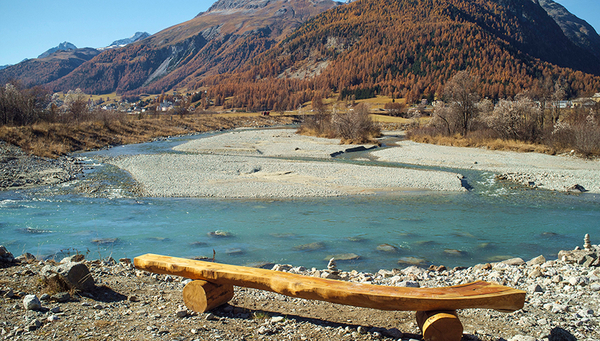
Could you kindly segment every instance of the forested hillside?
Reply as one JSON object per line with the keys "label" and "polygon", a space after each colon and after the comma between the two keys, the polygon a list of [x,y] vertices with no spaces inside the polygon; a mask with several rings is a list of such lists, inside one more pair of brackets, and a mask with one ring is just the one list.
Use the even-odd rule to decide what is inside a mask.
{"label": "forested hillside", "polygon": [[591,53],[573,44],[542,8],[534,2],[518,0],[362,0],[327,11],[310,20],[279,45],[256,58],[241,72],[216,76],[196,83],[195,87],[208,86],[216,104],[254,109],[292,109],[316,95],[327,96],[335,92],[344,97],[365,97],[381,94],[396,97],[406,97],[410,102],[423,97],[433,99],[440,94],[444,83],[459,70],[468,70],[482,79],[481,95],[492,98],[513,96],[524,90],[539,87],[548,81],[564,83],[569,96],[589,94],[600,89],[600,61]]}

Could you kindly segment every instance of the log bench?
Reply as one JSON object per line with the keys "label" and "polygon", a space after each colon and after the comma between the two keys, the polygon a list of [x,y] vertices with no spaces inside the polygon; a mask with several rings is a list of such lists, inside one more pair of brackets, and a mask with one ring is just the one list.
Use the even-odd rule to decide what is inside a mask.
{"label": "log bench", "polygon": [[456,312],[457,309],[479,308],[492,309],[503,312],[512,312],[523,308],[526,294],[524,291],[482,281],[448,287],[432,288],[409,288],[374,285],[319,278],[271,270],[231,265],[151,254],[147,254],[134,258],[134,265],[138,269],[160,274],[176,275],[194,280],[186,285],[183,290],[183,298],[186,305],[190,310],[201,313],[208,311],[228,302],[234,295],[233,286],[260,289],[294,297],[383,310],[416,311],[417,322],[425,340],[439,340],[458,341],[462,338],[463,328]]}

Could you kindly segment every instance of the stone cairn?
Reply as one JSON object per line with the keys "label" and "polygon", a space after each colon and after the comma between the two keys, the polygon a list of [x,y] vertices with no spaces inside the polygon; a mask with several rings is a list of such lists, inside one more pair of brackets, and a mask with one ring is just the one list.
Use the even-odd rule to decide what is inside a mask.
{"label": "stone cairn", "polygon": [[584,238],[584,249],[582,249],[578,246],[575,250],[567,251],[559,251],[558,258],[568,263],[573,264],[577,264],[581,265],[585,267],[600,267],[600,247],[597,245],[592,245],[590,241],[590,237],[587,233]]}
{"label": "stone cairn", "polygon": [[589,234],[586,234],[584,237],[584,249],[590,251],[588,250],[592,250],[592,245],[590,241],[590,237]]}

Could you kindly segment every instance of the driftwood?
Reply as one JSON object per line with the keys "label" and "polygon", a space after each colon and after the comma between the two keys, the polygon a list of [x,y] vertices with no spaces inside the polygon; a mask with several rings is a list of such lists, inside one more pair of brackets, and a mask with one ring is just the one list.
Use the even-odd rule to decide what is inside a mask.
{"label": "driftwood", "polygon": [[227,302],[233,294],[232,286],[238,286],[259,289],[278,293],[292,297],[325,301],[333,303],[384,310],[417,311],[417,320],[426,340],[459,340],[462,335],[462,326],[456,314],[456,309],[479,308],[493,309],[505,312],[511,312],[523,308],[526,292],[516,289],[481,281],[449,287],[433,288],[408,288],[373,285],[318,278],[270,270],[222,264],[150,254],[134,258],[135,268],[161,274],[176,275],[200,281],[189,283],[184,290],[184,300],[189,309],[200,312],[204,312]]}

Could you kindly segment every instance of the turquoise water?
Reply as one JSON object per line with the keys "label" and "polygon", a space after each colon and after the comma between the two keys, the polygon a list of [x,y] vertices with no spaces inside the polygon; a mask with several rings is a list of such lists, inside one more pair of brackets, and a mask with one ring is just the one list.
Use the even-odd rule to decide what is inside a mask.
{"label": "turquoise water", "polygon": [[[495,183],[490,173],[461,171],[473,187],[472,191],[464,193],[405,192],[395,196],[385,196],[276,200],[224,200],[189,198],[91,198],[72,193],[51,191],[45,189],[0,192],[0,242],[15,254],[29,252],[41,257],[59,257],[63,253],[76,251],[88,254],[88,258],[113,257],[134,257],[148,252],[184,257],[215,256],[216,261],[235,264],[283,263],[324,268],[330,255],[355,253],[360,259],[337,263],[340,268],[346,270],[372,271],[402,267],[397,261],[403,257],[415,257],[425,260],[424,264],[443,264],[447,266],[467,266],[501,257],[520,257],[528,259],[541,254],[553,259],[559,250],[582,244],[584,233],[590,233],[595,244],[600,236],[600,196],[593,194],[571,195],[546,191],[534,191]],[[119,153],[166,152],[181,140],[116,148],[87,155],[94,156]],[[122,182],[130,181],[126,175],[111,167],[98,167],[88,178],[108,173],[114,174],[113,185],[118,188]],[[378,251],[377,246],[384,243],[396,246],[397,252]],[[210,237],[209,233],[218,230],[229,232],[230,237]],[[93,243],[97,239],[104,240],[105,244]],[[449,254],[446,250],[461,250]]]}

